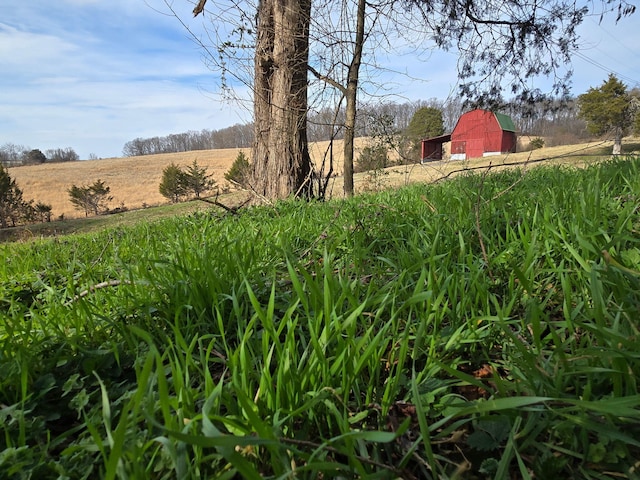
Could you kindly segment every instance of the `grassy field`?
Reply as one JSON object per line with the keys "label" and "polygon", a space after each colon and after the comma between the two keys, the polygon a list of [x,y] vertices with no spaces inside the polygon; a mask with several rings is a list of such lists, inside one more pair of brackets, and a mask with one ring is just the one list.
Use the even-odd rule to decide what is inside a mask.
{"label": "grassy field", "polygon": [[[162,176],[162,170],[171,163],[182,166],[189,166],[195,159],[200,166],[205,166],[219,186],[223,187],[227,184],[224,175],[231,167],[238,153],[243,150],[249,156],[249,149],[221,149],[180,153],[151,155],[138,157],[115,158],[66,163],[35,165],[9,168],[9,173],[23,191],[25,199],[33,199],[52,205],[54,217],[77,218],[85,214],[75,210],[69,200],[67,190],[72,185],[88,185],[99,179],[106,181],[114,198],[110,206],[115,207],[123,203],[128,208],[133,209],[164,204],[168,201],[160,194],[158,189]],[[321,163],[328,141],[310,145],[313,160]],[[335,170],[339,175],[342,170],[341,142],[335,146]],[[363,139],[359,139],[356,145],[356,156],[367,141]]]}
{"label": "grassy field", "polygon": [[315,478],[637,479],[640,468],[640,331],[640,158],[630,158],[577,168],[561,165],[464,174],[432,185],[421,184],[322,203],[286,202],[243,210],[239,215],[202,211],[69,236],[0,245],[4,261],[0,269],[0,478],[77,479]]}
{"label": "grassy field", "polygon": [[[36,165],[10,168],[9,173],[23,191],[25,199],[32,199],[52,205],[54,219],[63,215],[65,219],[80,218],[85,214],[73,208],[67,192],[71,185],[88,185],[99,179],[107,183],[114,198],[111,204],[112,208],[122,204],[129,209],[137,209],[147,206],[165,205],[167,201],[158,191],[163,169],[172,162],[183,167],[189,165],[195,160],[206,168],[220,187],[226,184],[224,177],[241,149],[225,149],[182,153],[107,159],[66,163]],[[386,174],[373,179],[367,174],[356,175],[356,190],[360,191],[387,186],[395,186],[411,182],[431,181],[456,169],[481,163],[488,163],[487,159],[480,159],[469,162],[438,162],[423,166],[415,165],[408,167],[387,169]],[[594,142],[588,144],[550,148],[491,158],[495,165],[547,158],[557,162],[584,163],[588,155],[607,155],[611,148],[611,142]],[[337,176],[328,192],[333,196],[340,196],[342,192],[342,160],[341,144],[339,140],[334,147],[334,170]],[[311,154],[316,164],[320,164],[328,147],[327,141],[310,145]],[[357,139],[355,157],[367,145],[368,139]],[[638,144],[627,144],[627,151],[640,148]]]}

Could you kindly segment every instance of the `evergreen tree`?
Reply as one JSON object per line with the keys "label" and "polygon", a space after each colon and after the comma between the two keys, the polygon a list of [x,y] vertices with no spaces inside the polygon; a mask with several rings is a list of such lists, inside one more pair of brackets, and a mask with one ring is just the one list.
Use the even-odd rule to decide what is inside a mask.
{"label": "evergreen tree", "polygon": [[194,160],[192,164],[188,166],[182,177],[182,181],[184,182],[184,186],[185,192],[194,194],[196,198],[200,198],[200,194],[210,190],[215,186],[215,181],[211,177],[212,175],[207,175],[207,169],[198,165],[197,160]]}
{"label": "evergreen tree", "polygon": [[443,115],[440,109],[433,107],[422,107],[415,112],[405,132],[405,136],[411,145],[410,150],[410,157],[416,161],[420,161],[420,154],[421,142],[423,139],[437,136],[444,134],[444,128]]}
{"label": "evergreen tree", "polygon": [[610,74],[608,79],[598,88],[590,88],[587,93],[578,96],[579,116],[587,122],[587,128],[590,133],[597,135],[613,134],[614,138],[613,155],[621,154],[622,137],[627,134],[633,126],[637,111],[636,102],[628,91],[626,85],[617,79],[615,75]]}
{"label": "evergreen tree", "polygon": [[243,187],[247,185],[250,177],[251,167],[248,159],[244,152],[240,151],[237,156],[228,172],[224,174],[225,180]]}
{"label": "evergreen tree", "polygon": [[164,168],[161,182],[159,186],[159,192],[173,203],[179,202],[181,197],[187,194],[185,186],[186,185],[185,176],[185,172],[178,166],[173,163]]}
{"label": "evergreen tree", "polygon": [[443,115],[440,109],[433,107],[422,107],[415,112],[406,130],[406,135],[413,141],[418,142],[423,139],[438,136],[444,134],[444,128]]}
{"label": "evergreen tree", "polygon": [[34,220],[41,222],[50,222],[52,213],[52,206],[39,201],[35,206],[32,207],[33,212]]}
{"label": "evergreen tree", "polygon": [[45,155],[41,150],[37,149],[32,150],[24,153],[24,159],[23,163],[28,164],[32,164],[45,163],[47,159]]}
{"label": "evergreen tree", "polygon": [[24,215],[27,204],[23,199],[23,193],[18,187],[14,179],[12,179],[8,172],[4,167],[0,165],[0,227],[5,228],[9,226],[15,226]]}
{"label": "evergreen tree", "polygon": [[70,200],[76,209],[84,211],[86,217],[90,213],[97,215],[107,210],[107,203],[114,198],[109,195],[110,191],[110,187],[105,184],[103,180],[98,180],[91,185],[87,186],[80,186],[73,185],[68,190]]}

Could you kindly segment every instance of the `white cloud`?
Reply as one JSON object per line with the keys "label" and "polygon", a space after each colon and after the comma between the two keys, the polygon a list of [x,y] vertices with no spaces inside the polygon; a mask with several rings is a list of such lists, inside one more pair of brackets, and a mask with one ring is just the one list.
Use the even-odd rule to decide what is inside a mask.
{"label": "white cloud", "polygon": [[[124,143],[135,138],[183,132],[189,130],[218,129],[250,119],[251,106],[238,107],[221,102],[215,93],[218,79],[202,62],[202,53],[176,19],[167,15],[165,0],[61,0],[53,3],[49,0],[4,0],[0,31],[0,145],[7,142],[43,149],[72,146],[84,159],[91,153],[103,156],[120,155]],[[597,86],[607,77],[607,69],[623,75],[622,80],[634,87],[626,78],[640,81],[640,29],[636,28],[637,19],[632,17],[617,24],[607,19],[601,26],[588,19],[581,31],[586,35],[584,57],[575,57],[574,94],[582,93],[590,86]],[[407,44],[407,50],[399,53],[379,56],[376,61],[387,69],[371,71],[379,85],[370,98],[382,98],[389,93],[397,94],[396,101],[443,98],[456,90],[456,56],[423,50],[417,53]],[[192,18],[190,1],[173,1],[173,6],[198,35],[207,21]],[[251,96],[245,87],[238,90],[245,99]]]}
{"label": "white cloud", "polygon": [[42,70],[33,71],[35,68],[46,69],[52,58],[71,57],[79,50],[76,46],[56,36],[43,33],[34,33],[20,30],[0,22],[0,62],[6,70],[19,75],[25,73],[37,73]]}
{"label": "white cloud", "polygon": [[[190,129],[221,128],[242,120],[239,116],[220,114],[220,105],[203,92],[202,88],[214,88],[215,76],[203,66],[200,54],[176,20],[159,15],[142,2],[124,1],[110,3],[110,17],[95,17],[96,2],[67,0],[65,7],[58,4],[53,8],[36,8],[32,16],[4,19],[0,26],[0,61],[7,74],[0,77],[0,144],[8,142],[43,149],[71,146],[85,159],[91,152],[103,157],[119,155],[125,142],[139,136],[148,136],[182,132]],[[60,15],[66,7],[68,16]],[[22,2],[15,7],[20,11]]]}

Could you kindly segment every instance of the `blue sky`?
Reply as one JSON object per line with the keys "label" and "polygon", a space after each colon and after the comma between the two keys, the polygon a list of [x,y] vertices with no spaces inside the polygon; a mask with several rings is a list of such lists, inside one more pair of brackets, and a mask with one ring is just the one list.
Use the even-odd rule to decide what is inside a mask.
{"label": "blue sky", "polygon": [[[225,101],[217,91],[217,75],[206,67],[201,51],[176,19],[158,11],[168,11],[163,0],[31,0],[3,0],[0,6],[0,145],[10,143],[43,150],[71,147],[84,159],[93,153],[99,157],[120,156],[125,143],[137,137],[147,137],[205,129],[218,129],[251,120],[247,108]],[[574,59],[573,93],[577,95],[602,82],[611,71],[631,87],[640,85],[640,17],[639,13],[616,24],[607,18],[602,25],[589,18],[581,29],[584,49]],[[421,81],[412,81],[407,76],[385,74],[386,93],[398,94],[396,101],[445,98],[456,90],[455,56],[434,52],[429,62],[419,62],[410,54],[377,58],[390,68],[404,72]],[[193,4],[185,0],[174,0],[173,9],[198,33],[203,31],[203,18],[192,19]]]}

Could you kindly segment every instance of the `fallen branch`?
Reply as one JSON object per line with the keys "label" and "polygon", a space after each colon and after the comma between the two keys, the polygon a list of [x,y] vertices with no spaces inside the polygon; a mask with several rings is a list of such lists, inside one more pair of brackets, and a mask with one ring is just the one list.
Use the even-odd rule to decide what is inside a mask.
{"label": "fallen branch", "polygon": [[108,280],[110,281],[105,281],[92,286],[76,295],[66,304],[69,305],[82,298],[87,296],[92,293],[98,290],[110,287],[114,287],[118,286],[122,284],[127,284],[131,285],[133,282],[126,280]]}
{"label": "fallen branch", "polygon": [[198,197],[197,199],[203,202],[220,207],[227,212],[233,215],[238,215],[238,211],[242,208],[247,204],[248,204],[251,199],[250,198],[246,200],[241,204],[235,207],[230,207],[218,201],[219,193],[217,193],[213,201],[207,198]]}

